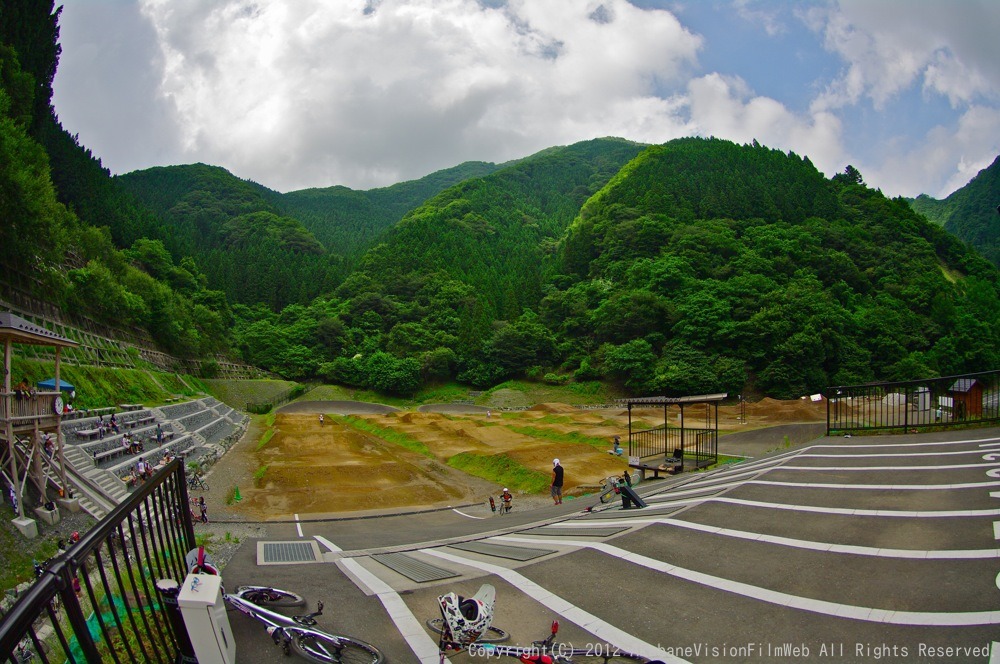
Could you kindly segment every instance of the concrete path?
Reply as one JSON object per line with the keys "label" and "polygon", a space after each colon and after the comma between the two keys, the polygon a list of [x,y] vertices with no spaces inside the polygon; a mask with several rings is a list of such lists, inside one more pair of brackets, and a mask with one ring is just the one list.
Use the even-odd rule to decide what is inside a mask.
{"label": "concrete path", "polygon": [[[933,434],[819,439],[795,449],[758,457],[714,472],[694,473],[638,487],[650,507],[626,511],[588,499],[502,517],[472,518],[461,510],[347,520],[318,520],[269,526],[269,541],[315,542],[319,561],[308,564],[262,564],[256,541],[243,546],[225,570],[226,586],[267,582],[327,603],[319,627],[374,642],[394,663],[437,662],[436,641],[423,622],[437,615],[436,596],[450,590],[471,596],[483,581],[497,587],[496,623],[523,645],[546,635],[553,620],[560,620],[560,638],[576,647],[623,648],[671,662],[1000,662],[995,639],[1000,641],[1000,428]],[[229,613],[242,662],[284,661],[259,626],[236,612]],[[417,582],[370,557],[385,551],[403,551],[415,561],[456,574],[443,581]],[[448,545],[470,541],[486,543],[488,554]],[[536,549],[538,555],[525,561],[496,554]],[[462,653],[453,662],[476,660]]]}

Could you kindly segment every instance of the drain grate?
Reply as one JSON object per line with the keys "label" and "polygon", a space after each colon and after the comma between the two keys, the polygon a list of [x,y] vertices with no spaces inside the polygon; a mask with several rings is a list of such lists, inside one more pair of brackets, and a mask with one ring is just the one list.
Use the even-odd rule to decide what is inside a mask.
{"label": "drain grate", "polygon": [[271,564],[317,562],[319,553],[318,548],[314,542],[302,541],[294,541],[290,542],[262,542],[258,554],[259,564]]}
{"label": "drain grate", "polygon": [[555,550],[516,546],[477,541],[458,543],[449,545],[449,547],[490,556],[520,561],[525,561],[553,553]]}
{"label": "drain grate", "polygon": [[402,553],[372,554],[372,559],[407,577],[416,582],[420,583],[450,578],[458,576],[458,573],[439,567]]}

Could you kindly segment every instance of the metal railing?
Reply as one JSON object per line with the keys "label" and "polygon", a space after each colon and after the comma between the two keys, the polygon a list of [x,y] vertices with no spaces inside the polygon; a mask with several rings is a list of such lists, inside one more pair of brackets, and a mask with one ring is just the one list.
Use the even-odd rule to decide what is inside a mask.
{"label": "metal railing", "polygon": [[827,435],[874,430],[899,430],[906,431],[1000,423],[1000,370],[910,381],[876,383],[828,388],[824,393],[827,400]]}
{"label": "metal railing", "polygon": [[185,481],[183,459],[175,459],[140,487],[69,550],[50,561],[34,584],[20,597],[0,623],[0,661],[25,661],[30,650],[32,662],[155,662],[168,664],[178,660],[180,650],[167,608],[154,587],[159,579],[183,580],[187,574],[185,554],[196,545]]}
{"label": "metal railing", "polygon": [[629,456],[643,458],[658,456],[663,457],[673,456],[675,450],[682,450],[681,467],[704,467],[718,462],[718,444],[717,431],[713,429],[687,428],[660,426],[651,429],[632,432],[629,439]]}

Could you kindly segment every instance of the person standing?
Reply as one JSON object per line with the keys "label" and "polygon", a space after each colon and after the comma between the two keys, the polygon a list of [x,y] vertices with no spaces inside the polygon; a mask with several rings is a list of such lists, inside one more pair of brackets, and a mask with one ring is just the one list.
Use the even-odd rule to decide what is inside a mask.
{"label": "person standing", "polygon": [[553,477],[551,487],[551,495],[556,506],[562,504],[562,489],[564,481],[564,469],[560,464],[560,460],[557,458],[553,460]]}
{"label": "person standing", "polygon": [[200,521],[206,524],[208,523],[207,510],[207,506],[205,502],[204,496],[200,496],[198,500],[198,504],[200,515]]}
{"label": "person standing", "polygon": [[322,426],[324,423],[324,415],[325,414],[321,413],[319,415],[319,424]]}

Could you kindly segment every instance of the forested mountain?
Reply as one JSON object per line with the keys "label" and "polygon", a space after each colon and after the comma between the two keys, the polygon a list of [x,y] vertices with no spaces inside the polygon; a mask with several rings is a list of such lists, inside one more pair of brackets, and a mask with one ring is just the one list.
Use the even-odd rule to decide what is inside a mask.
{"label": "forested mountain", "polygon": [[563,242],[561,287],[548,294],[540,308],[541,320],[561,337],[580,339],[574,354],[581,371],[616,376],[641,392],[677,394],[751,388],[761,393],[792,398],[834,384],[950,374],[996,366],[1000,360],[1000,309],[996,270],[952,236],[914,213],[902,199],[892,201],[865,186],[853,167],[829,182],[806,160],[758,146],[740,146],[721,140],[684,139],[647,149],[584,206]]}
{"label": "forested mountain", "polygon": [[118,327],[141,326],[147,328],[166,350],[187,357],[205,355],[225,348],[230,315],[224,296],[205,289],[204,277],[191,260],[175,262],[160,244],[147,240],[125,243],[108,231],[108,223],[124,229],[152,224],[153,215],[114,185],[102,164],[63,130],[51,108],[52,84],[60,52],[58,44],[58,12],[51,3],[34,0],[6,0],[0,6],[0,219],[0,265],[6,286],[28,289],[34,296]]}
{"label": "forested mountain", "polygon": [[1000,156],[989,167],[981,171],[964,187],[956,191],[942,201],[923,195],[909,201],[914,209],[955,235],[973,246],[995,265],[1000,266],[1000,219],[997,215],[1000,204]]}
{"label": "forested mountain", "polygon": [[343,277],[340,258],[327,250],[298,220],[282,214],[270,200],[280,195],[258,184],[242,180],[220,167],[196,164],[146,169],[116,177],[118,183],[155,212],[161,221],[157,227],[146,230],[146,236],[163,241],[173,255],[191,256],[206,276],[210,287],[225,292],[232,303],[248,304],[263,303],[276,311],[292,303],[306,303],[319,294],[333,290]]}
{"label": "forested mountain", "polygon": [[341,186],[300,190],[282,194],[271,192],[270,200],[283,214],[296,218],[327,247],[344,257],[348,264],[352,264],[358,255],[372,246],[379,234],[396,223],[408,212],[443,190],[467,179],[488,175],[499,168],[495,164],[483,162],[466,162],[458,166],[433,173],[417,180],[398,183],[387,187],[361,191]]}
{"label": "forested mountain", "polygon": [[[951,374],[1000,366],[1000,272],[956,237],[914,211],[903,199],[890,200],[868,187],[853,166],[829,180],[798,155],[713,139],[681,139],[659,146],[644,146],[620,139],[600,139],[554,148],[502,166],[472,162],[408,183],[360,193],[341,187],[282,194],[204,164],[154,169],[112,179],[96,158],[61,128],[48,101],[58,56],[58,15],[49,1],[9,0],[0,5],[0,264],[7,276],[66,309],[122,326],[143,325],[170,352],[194,358],[232,347],[250,362],[294,379],[317,377],[391,393],[410,393],[422,384],[452,379],[483,388],[522,375],[552,382],[607,380],[619,382],[635,394],[684,394],[723,391],[794,397],[836,384]],[[997,163],[944,202],[915,201],[946,226],[988,241],[997,236],[979,210],[995,214]]]}

